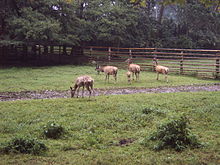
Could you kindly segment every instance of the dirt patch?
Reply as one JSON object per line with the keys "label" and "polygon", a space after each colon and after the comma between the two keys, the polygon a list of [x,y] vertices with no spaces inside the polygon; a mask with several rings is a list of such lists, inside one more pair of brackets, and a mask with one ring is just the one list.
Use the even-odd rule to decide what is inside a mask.
{"label": "dirt patch", "polygon": [[125,146],[129,145],[129,144],[134,142],[136,140],[132,139],[128,138],[129,139],[122,139],[118,141],[120,142],[116,145],[119,146]]}
{"label": "dirt patch", "polygon": [[[95,93],[94,94],[95,96],[104,95],[117,95],[124,94],[145,93],[165,93],[184,92],[188,92],[209,91],[220,91],[220,83],[216,83],[214,84],[193,85],[181,86],[166,87],[146,88],[128,88],[108,89],[95,89]],[[47,90],[43,91],[31,91],[11,92],[0,92],[0,101],[9,101],[20,100],[37,99],[41,99],[62,98],[69,98],[70,96],[70,91],[62,91]],[[88,96],[88,92],[86,90],[84,96]]]}

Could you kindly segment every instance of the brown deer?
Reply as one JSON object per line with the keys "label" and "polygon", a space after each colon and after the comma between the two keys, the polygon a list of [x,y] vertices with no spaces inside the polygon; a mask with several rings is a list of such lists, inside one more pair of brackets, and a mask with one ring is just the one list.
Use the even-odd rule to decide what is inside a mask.
{"label": "brown deer", "polygon": [[139,80],[139,76],[141,69],[139,65],[135,64],[132,63],[132,59],[130,58],[128,58],[125,62],[129,63],[128,64],[128,71],[132,72],[132,77],[134,81],[134,74],[136,78],[136,81]]}
{"label": "brown deer", "polygon": [[168,76],[169,68],[164,66],[158,65],[158,61],[155,57],[153,60],[153,65],[155,69],[155,70],[157,73],[157,80],[159,80],[159,74],[164,74],[165,76],[166,81],[168,84]]}
{"label": "brown deer", "polygon": [[70,87],[71,93],[71,97],[74,97],[76,90],[77,92],[77,97],[78,99],[79,91],[80,87],[83,87],[82,92],[82,97],[84,97],[84,90],[85,86],[86,88],[89,92],[89,97],[90,97],[92,92],[94,93],[93,87],[94,81],[94,79],[87,75],[83,75],[85,76],[81,76],[76,79],[73,89],[72,87]]}
{"label": "brown deer", "polygon": [[109,84],[109,76],[112,75],[113,75],[114,79],[115,77],[115,82],[117,82],[117,76],[118,68],[114,66],[103,66],[101,67],[97,65],[95,70],[99,73],[100,72],[104,72],[106,74],[105,83],[107,79]]}

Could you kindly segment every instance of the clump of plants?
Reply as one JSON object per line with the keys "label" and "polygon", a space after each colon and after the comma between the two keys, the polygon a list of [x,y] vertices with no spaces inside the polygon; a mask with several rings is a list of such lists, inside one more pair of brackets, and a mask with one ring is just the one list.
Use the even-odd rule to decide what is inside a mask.
{"label": "clump of plants", "polygon": [[44,126],[44,130],[43,133],[45,137],[54,139],[58,139],[62,137],[65,133],[65,131],[64,127],[54,122],[48,122],[47,125]]}
{"label": "clump of plants", "polygon": [[29,154],[38,155],[46,151],[47,149],[46,145],[38,140],[33,138],[25,137],[15,137],[10,141],[4,144],[1,144],[1,149],[0,149],[2,153],[7,153],[5,154],[12,153],[20,153]]}
{"label": "clump of plants", "polygon": [[142,111],[143,114],[148,114],[155,113],[159,115],[164,114],[165,114],[165,112],[159,109],[152,107],[145,107]]}
{"label": "clump of plants", "polygon": [[177,151],[181,151],[187,148],[188,147],[193,148],[197,148],[202,146],[200,142],[198,140],[196,136],[191,133],[191,130],[188,124],[189,124],[189,120],[184,116],[179,117],[181,118],[174,119],[167,122],[161,125],[157,128],[157,131],[152,134],[148,139],[157,142],[155,146],[154,144],[154,149],[156,150],[160,150],[170,148],[174,149]]}

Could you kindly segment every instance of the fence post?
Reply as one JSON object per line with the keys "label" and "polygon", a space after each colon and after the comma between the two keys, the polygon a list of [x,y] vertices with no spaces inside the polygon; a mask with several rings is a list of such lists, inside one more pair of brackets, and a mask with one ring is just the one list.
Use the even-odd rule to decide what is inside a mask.
{"label": "fence post", "polygon": [[48,53],[48,46],[44,45],[44,55],[47,55]]}
{"label": "fence post", "polygon": [[23,49],[23,53],[22,51],[23,55],[23,60],[26,61],[27,61],[27,57],[28,53],[27,51],[28,51],[27,45],[24,44],[22,45]]}
{"label": "fence post", "polygon": [[129,58],[132,58],[132,51],[133,50],[129,49]]}
{"label": "fence post", "polygon": [[61,45],[59,45],[59,63],[61,63]]}
{"label": "fence post", "polygon": [[152,71],[154,72],[155,70],[156,72],[154,63],[153,59],[157,59],[157,53],[156,55],[157,49],[156,47],[153,51],[154,53],[153,52],[153,56],[152,63],[153,61],[152,67]]}
{"label": "fence post", "polygon": [[65,55],[68,55],[66,49],[66,45],[63,45],[63,53],[61,54]]}
{"label": "fence post", "polygon": [[109,46],[108,51],[108,62],[112,61],[111,60],[111,48]]}
{"label": "fence post", "polygon": [[50,46],[50,53],[53,54],[54,52],[54,46]]}
{"label": "fence post", "polygon": [[93,49],[94,48],[90,47],[90,52],[89,57],[90,55],[90,61],[92,58],[92,53]]}
{"label": "fence post", "polygon": [[217,56],[216,61],[216,73],[215,77],[216,79],[219,78],[220,68],[220,54],[217,54],[216,58]]}
{"label": "fence post", "polygon": [[38,47],[38,57],[40,57],[41,53],[41,46],[40,45],[36,46]]}
{"label": "fence post", "polygon": [[180,61],[180,74],[183,74],[183,62],[184,56],[183,55],[183,51],[180,53],[182,54],[181,57],[182,57]]}

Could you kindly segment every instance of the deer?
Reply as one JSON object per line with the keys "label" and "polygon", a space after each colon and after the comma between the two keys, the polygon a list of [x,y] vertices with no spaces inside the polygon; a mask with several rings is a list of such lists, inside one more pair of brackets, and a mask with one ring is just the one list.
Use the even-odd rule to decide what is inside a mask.
{"label": "deer", "polygon": [[86,88],[89,92],[89,96],[90,98],[92,91],[94,95],[93,85],[94,83],[94,79],[91,77],[87,75],[83,75],[85,76],[81,76],[76,79],[73,89],[72,87],[70,87],[71,93],[71,98],[73,98],[75,94],[76,90],[77,92],[77,99],[79,94],[79,90],[82,86],[83,87],[82,92],[82,97],[84,97],[84,90],[85,86]]}
{"label": "deer", "polygon": [[159,80],[159,74],[164,74],[165,75],[165,79],[168,84],[168,76],[169,68],[164,66],[158,65],[158,61],[155,57],[153,60],[153,65],[157,74],[157,79],[155,80]]}
{"label": "deer", "polygon": [[133,74],[129,71],[127,71],[126,74],[128,81],[129,84],[131,84],[131,74]]}
{"label": "deer", "polygon": [[130,58],[128,58],[125,62],[129,63],[128,64],[128,71],[132,72],[132,78],[134,81],[134,74],[136,78],[136,81],[139,80],[139,76],[141,69],[140,65],[134,64],[132,63],[132,59]]}
{"label": "deer", "polygon": [[99,75],[99,72],[104,72],[106,74],[105,83],[107,79],[109,84],[109,76],[112,75],[113,75],[114,79],[115,77],[115,82],[117,82],[117,76],[118,68],[114,66],[102,66],[102,67],[98,65],[97,65],[95,70],[98,72]]}

